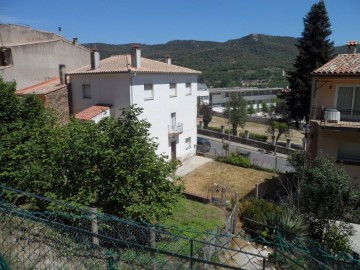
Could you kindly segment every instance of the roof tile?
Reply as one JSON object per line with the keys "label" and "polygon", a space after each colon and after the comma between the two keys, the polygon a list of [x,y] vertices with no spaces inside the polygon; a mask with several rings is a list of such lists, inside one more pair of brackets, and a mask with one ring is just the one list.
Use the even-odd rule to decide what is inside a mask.
{"label": "roof tile", "polygon": [[360,75],[360,54],[340,54],[319,68],[313,71],[313,74],[320,75]]}
{"label": "roof tile", "polygon": [[145,58],[141,58],[141,68],[136,68],[131,65],[131,55],[115,55],[100,61],[100,67],[92,71],[90,65],[85,66],[73,71],[72,71],[67,74],[88,74],[111,73],[126,73],[130,72],[147,73],[161,73],[184,74],[199,74],[202,72],[191,69],[161,62]]}
{"label": "roof tile", "polygon": [[109,109],[110,109],[111,106],[105,105],[94,105],[76,114],[75,113],[75,118],[82,120],[90,120],[101,113]]}

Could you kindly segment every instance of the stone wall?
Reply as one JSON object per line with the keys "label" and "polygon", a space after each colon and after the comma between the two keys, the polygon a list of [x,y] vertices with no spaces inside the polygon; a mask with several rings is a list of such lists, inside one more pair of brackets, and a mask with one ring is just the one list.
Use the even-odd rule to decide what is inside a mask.
{"label": "stone wall", "polygon": [[53,91],[45,95],[45,103],[44,105],[48,108],[52,109],[57,117],[58,117],[60,123],[62,124],[66,123],[69,119],[69,102],[68,89],[66,85],[64,85],[64,87],[59,89],[55,91]]}

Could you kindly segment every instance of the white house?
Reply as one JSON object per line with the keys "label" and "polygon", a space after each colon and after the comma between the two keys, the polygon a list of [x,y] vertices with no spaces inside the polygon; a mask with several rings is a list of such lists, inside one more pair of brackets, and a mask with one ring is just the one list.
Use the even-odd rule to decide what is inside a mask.
{"label": "white house", "polygon": [[209,104],[209,90],[206,84],[198,84],[197,92],[198,100],[198,105],[203,104]]}
{"label": "white house", "polygon": [[141,117],[151,123],[150,134],[157,139],[159,144],[157,154],[164,153],[169,157],[183,160],[195,154],[195,148],[197,132],[196,118],[197,100],[197,79],[200,72],[195,70],[177,66],[171,64],[171,59],[167,58],[165,63],[140,57],[141,51],[139,46],[133,46],[131,55],[116,55],[100,61],[99,53],[94,50],[91,54],[91,65],[86,66],[68,73],[70,77],[72,102],[71,109],[77,118],[97,121],[103,116],[109,115],[117,118],[121,113],[121,108],[136,105],[144,109]]}

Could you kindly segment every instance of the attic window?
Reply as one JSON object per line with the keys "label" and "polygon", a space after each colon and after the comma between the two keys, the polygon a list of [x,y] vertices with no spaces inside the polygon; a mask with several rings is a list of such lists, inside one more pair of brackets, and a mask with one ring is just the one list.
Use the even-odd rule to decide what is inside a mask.
{"label": "attic window", "polygon": [[7,66],[11,64],[11,49],[9,48],[0,48],[0,66]]}

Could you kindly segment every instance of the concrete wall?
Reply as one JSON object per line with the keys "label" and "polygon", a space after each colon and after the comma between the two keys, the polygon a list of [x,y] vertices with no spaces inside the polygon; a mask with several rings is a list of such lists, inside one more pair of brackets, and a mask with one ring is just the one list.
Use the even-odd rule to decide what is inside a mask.
{"label": "concrete wall", "polygon": [[[176,139],[177,149],[177,158],[183,160],[191,156],[195,155],[196,149],[195,148],[197,132],[196,125],[197,75],[191,75],[136,74],[105,74],[83,75],[71,75],[72,113],[75,114],[87,108],[96,104],[103,104],[112,105],[111,112],[111,116],[118,117],[121,113],[120,109],[135,104],[145,110],[140,117],[151,123],[150,133],[152,138],[154,136],[159,144],[157,154],[165,154],[171,157],[171,141]],[[176,118],[177,122],[183,123],[183,132],[173,138],[168,135],[168,127],[171,123],[171,119],[170,114],[176,111]],[[150,100],[145,100],[144,95],[144,84],[153,84],[154,98]],[[83,98],[82,93],[82,84],[91,84],[91,99]],[[169,92],[169,83],[177,83],[177,97],[170,97]],[[191,82],[192,95],[185,95],[185,86],[186,82]],[[191,148],[186,150],[185,139],[191,136]]]}
{"label": "concrete wall", "polygon": [[[318,154],[322,153],[330,158],[334,162],[338,161],[337,160],[340,142],[344,142],[358,144],[360,143],[360,135],[358,131],[354,130],[353,132],[349,131],[343,131],[339,132],[339,130],[334,130],[323,128],[319,128],[318,133],[317,155]],[[360,165],[355,165],[341,164],[337,163],[336,166],[344,169],[349,175],[354,185],[360,185]]]}
{"label": "concrete wall", "polygon": [[[86,48],[80,45],[76,45],[71,42],[51,33],[42,32],[23,27],[19,29],[7,28],[6,32],[1,32],[4,43],[11,49],[11,56],[12,60],[10,65],[6,66],[0,66],[0,76],[6,81],[11,81],[15,80],[17,83],[17,89],[21,89],[29,86],[34,85],[59,76],[59,65],[62,64],[66,65],[66,70],[70,71],[83,66],[90,64],[90,51]],[[6,28],[2,26],[0,29],[2,31]],[[36,42],[34,43],[24,43],[26,42]]]}

